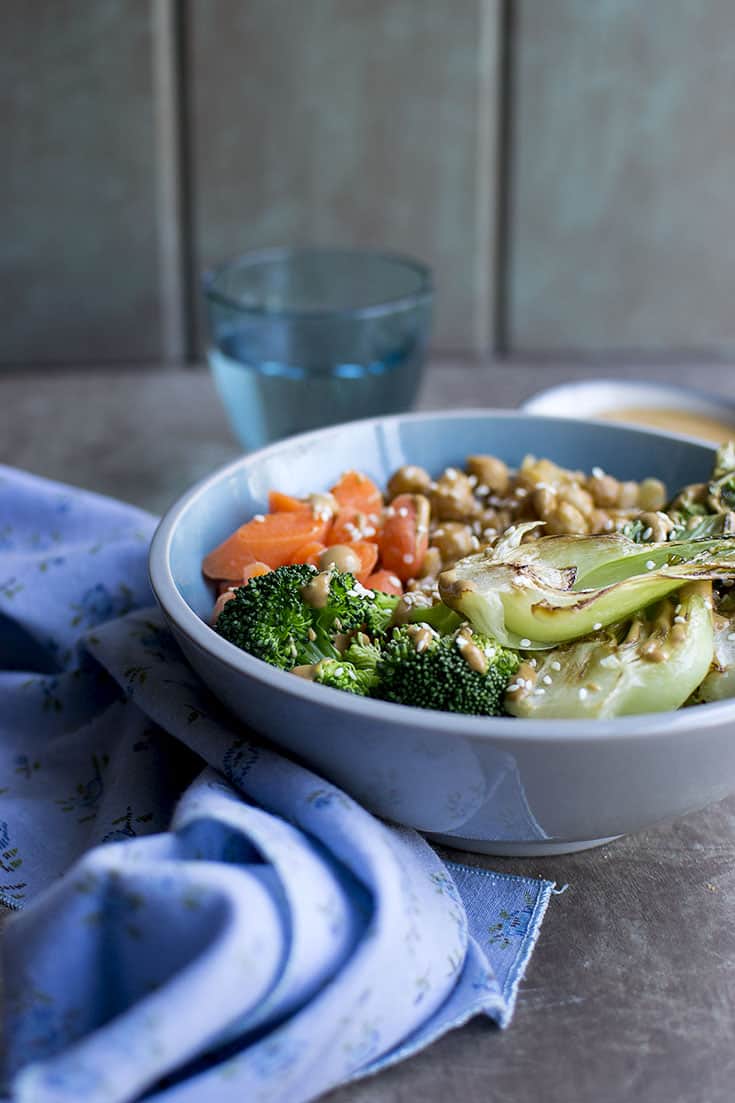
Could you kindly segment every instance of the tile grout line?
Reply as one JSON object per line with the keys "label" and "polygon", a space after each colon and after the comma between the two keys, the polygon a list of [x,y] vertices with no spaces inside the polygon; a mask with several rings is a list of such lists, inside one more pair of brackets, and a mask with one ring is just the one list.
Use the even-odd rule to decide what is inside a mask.
{"label": "tile grout line", "polygon": [[181,89],[179,77],[179,42],[177,30],[177,0],[152,0],[151,9],[153,48],[153,107],[155,142],[155,171],[158,247],[158,278],[161,319],[161,358],[166,364],[180,363],[187,358],[188,346],[185,275],[186,240],[183,165],[181,134]]}
{"label": "tile grout line", "polygon": [[497,67],[497,127],[495,149],[496,172],[494,261],[492,274],[493,284],[489,298],[493,317],[493,354],[504,357],[513,353],[509,345],[509,318],[512,234],[513,140],[514,46],[516,15],[512,0],[499,0]]}
{"label": "tile grout line", "polygon": [[480,29],[478,48],[477,112],[478,118],[475,175],[475,216],[477,245],[475,253],[473,327],[473,344],[475,353],[485,354],[494,347],[497,335],[493,331],[495,321],[492,308],[492,281],[497,262],[497,229],[494,216],[499,199],[500,166],[498,162],[499,96],[499,81],[500,37],[502,26],[499,0],[481,0],[479,11]]}

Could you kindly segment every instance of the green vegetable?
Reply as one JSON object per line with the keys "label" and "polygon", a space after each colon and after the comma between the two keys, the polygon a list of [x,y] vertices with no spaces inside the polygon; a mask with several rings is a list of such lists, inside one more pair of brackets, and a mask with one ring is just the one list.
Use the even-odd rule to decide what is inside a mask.
{"label": "green vegetable", "polygon": [[393,626],[394,619],[398,613],[401,623],[427,623],[443,635],[453,632],[462,624],[463,618],[441,601],[434,601],[429,597],[421,593],[407,593],[403,597],[376,592],[374,600],[368,610],[365,626],[370,635],[381,637]]}
{"label": "green vegetable", "polygon": [[694,690],[688,704],[700,704],[735,697],[735,595],[728,593],[718,606],[714,631],[714,652],[710,668],[701,682]]}
{"label": "green vegetable", "polygon": [[535,670],[525,663],[506,694],[506,709],[514,716],[528,718],[601,718],[664,711],[680,707],[707,674],[713,654],[713,628],[711,583],[694,583],[683,588],[675,599],[667,598],[624,624],[613,625],[603,632],[544,653],[538,657]]}
{"label": "green vegetable", "polygon": [[373,672],[358,669],[355,665],[343,659],[322,659],[314,668],[314,680],[318,683],[355,694],[365,696],[369,694],[375,683],[376,679]]}
{"label": "green vegetable", "polygon": [[[510,679],[517,671],[519,660],[516,654],[503,648],[492,639],[477,633],[470,635],[465,628],[449,636],[439,636],[426,627],[414,625],[397,628],[383,648],[377,671],[380,681],[374,694],[385,700],[421,708],[480,715],[497,715],[503,712],[503,695]],[[474,669],[468,661],[468,650],[471,646],[479,649],[487,666],[485,673]]]}
{"label": "green vegetable", "polygon": [[357,590],[352,574],[329,572],[327,601],[323,608],[317,608],[305,601],[304,588],[317,577],[316,569],[307,565],[283,566],[262,576],[250,579],[247,585],[236,590],[234,598],[226,603],[216,623],[217,632],[236,646],[277,667],[289,669],[296,665],[314,664],[325,658],[340,659],[340,652],[336,645],[338,635],[360,627],[369,616],[371,604],[370,592]]}
{"label": "green vegetable", "polygon": [[628,618],[635,612],[682,588],[687,582],[702,579],[735,580],[735,539],[688,540],[646,545],[644,549],[621,534],[545,537],[522,545],[522,536],[536,524],[516,525],[493,547],[466,558],[438,577],[442,599],[471,622],[475,629],[493,636],[506,646],[524,649],[544,649],[582,636]]}

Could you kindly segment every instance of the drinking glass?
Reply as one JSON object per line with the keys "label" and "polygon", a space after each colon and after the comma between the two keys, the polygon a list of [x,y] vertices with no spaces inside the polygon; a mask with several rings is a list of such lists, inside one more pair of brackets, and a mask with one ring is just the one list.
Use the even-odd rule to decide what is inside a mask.
{"label": "drinking glass", "polygon": [[417,260],[387,252],[312,248],[280,248],[247,253],[204,275],[209,326],[209,362],[220,395],[236,435],[245,448],[252,449],[304,430],[353,419],[405,411],[412,406],[418,389],[430,329],[433,291],[430,269]]}

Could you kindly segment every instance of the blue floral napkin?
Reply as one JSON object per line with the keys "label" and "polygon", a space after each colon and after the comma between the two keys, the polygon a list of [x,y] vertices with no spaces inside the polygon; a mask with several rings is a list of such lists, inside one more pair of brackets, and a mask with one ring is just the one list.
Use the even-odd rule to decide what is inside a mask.
{"label": "blue floral napkin", "polygon": [[114,1103],[141,1098],[187,1103],[252,1100],[297,1103],[404,1058],[479,1012],[506,1026],[553,884],[443,862],[416,832],[385,825],[332,785],[250,737],[219,709],[184,661],[151,603],[145,556],[155,520],[130,507],[0,467],[0,902],[19,911],[5,925],[2,939],[5,1091],[22,1103]]}

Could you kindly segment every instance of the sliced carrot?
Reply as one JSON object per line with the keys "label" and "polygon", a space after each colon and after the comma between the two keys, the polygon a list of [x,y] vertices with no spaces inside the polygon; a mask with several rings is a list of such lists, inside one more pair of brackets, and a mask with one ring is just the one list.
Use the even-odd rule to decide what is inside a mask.
{"label": "sliced carrot", "polygon": [[342,475],[331,491],[342,509],[350,509],[367,514],[379,514],[383,504],[383,498],[378,486],[367,476],[351,469]]}
{"label": "sliced carrot", "polygon": [[403,587],[400,579],[393,572],[383,569],[381,569],[368,576],[364,583],[366,588],[378,591],[384,593],[393,594],[399,596],[403,594]]}
{"label": "sliced carrot", "polygon": [[244,567],[242,574],[242,584],[245,585],[251,578],[263,576],[272,570],[265,562],[256,561]]}
{"label": "sliced carrot", "polygon": [[318,566],[318,559],[322,552],[326,549],[326,545],[319,541],[310,541],[303,545],[294,552],[290,562],[293,564],[308,564],[314,566]]}
{"label": "sliced carrot", "polygon": [[373,572],[378,560],[378,549],[376,544],[366,541],[351,542],[348,546],[359,556],[361,563],[361,568],[356,574],[357,580],[364,585],[367,579]]}
{"label": "sliced carrot", "polygon": [[315,540],[324,542],[329,522],[319,519],[308,511],[282,512],[260,515],[243,525],[204,558],[202,568],[206,577],[217,580],[224,579],[240,582],[245,567],[257,560],[274,569],[288,563],[296,550],[309,541]]}
{"label": "sliced carrot", "polygon": [[404,494],[396,497],[387,511],[378,540],[382,565],[388,570],[393,572],[403,581],[416,577],[421,568],[428,547],[429,507],[428,501],[423,495]]}
{"label": "sliced carrot", "polygon": [[351,544],[357,541],[366,541],[377,542],[379,530],[379,516],[348,508],[339,511],[332,521],[326,537],[326,542],[329,547],[335,544]]}
{"label": "sliced carrot", "polygon": [[276,490],[271,490],[268,495],[269,507],[269,512],[299,512],[310,508],[308,501],[303,500],[281,492]]}

